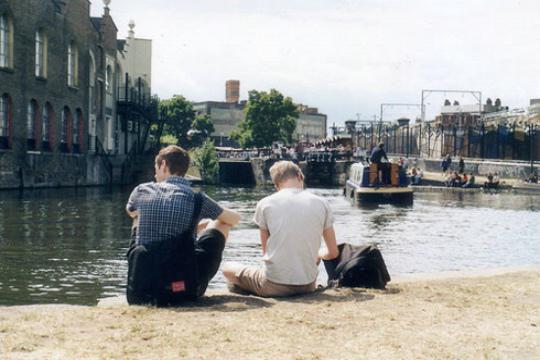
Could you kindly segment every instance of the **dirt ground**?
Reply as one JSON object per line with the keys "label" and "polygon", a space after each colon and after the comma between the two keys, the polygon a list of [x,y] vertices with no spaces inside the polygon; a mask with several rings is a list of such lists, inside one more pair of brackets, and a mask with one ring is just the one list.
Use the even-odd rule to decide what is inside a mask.
{"label": "dirt ground", "polygon": [[130,307],[117,301],[106,302],[97,307],[54,305],[0,307],[0,359],[179,359],[452,359],[540,359],[540,267],[525,271],[498,273],[494,275],[424,278],[391,283],[386,291],[355,289],[336,289],[322,291],[312,295],[283,300],[266,299],[222,293],[206,296],[198,305],[172,309]]}

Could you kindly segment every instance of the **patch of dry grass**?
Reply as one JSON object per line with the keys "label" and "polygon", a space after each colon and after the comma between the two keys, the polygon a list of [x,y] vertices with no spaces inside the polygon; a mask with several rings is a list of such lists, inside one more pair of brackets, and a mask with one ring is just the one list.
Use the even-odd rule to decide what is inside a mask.
{"label": "patch of dry grass", "polygon": [[100,307],[48,306],[0,307],[0,359],[86,358],[107,359],[143,358],[236,359],[271,359],[446,358],[452,359],[473,358],[503,358],[540,359],[540,269],[488,277],[452,279],[424,280],[394,284],[386,291],[350,289],[335,289],[308,296],[284,300],[265,299],[227,294],[218,294],[207,297],[196,306],[171,309],[119,306]]}

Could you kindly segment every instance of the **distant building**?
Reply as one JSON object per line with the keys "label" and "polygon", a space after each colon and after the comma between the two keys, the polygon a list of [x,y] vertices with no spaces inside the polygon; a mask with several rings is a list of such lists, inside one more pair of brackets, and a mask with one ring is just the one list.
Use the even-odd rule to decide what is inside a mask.
{"label": "distant building", "polygon": [[233,130],[237,128],[238,124],[245,118],[244,109],[246,105],[245,101],[238,103],[230,102],[206,101],[204,102],[197,102],[193,103],[193,107],[197,114],[197,115],[208,114],[214,126],[214,132],[211,136],[211,138],[217,146],[231,146],[235,147],[239,145],[234,140],[230,139],[230,135]]}
{"label": "distant building", "polygon": [[436,117],[434,121],[428,121],[432,126],[441,124],[446,128],[455,126],[460,127],[477,126],[484,119],[491,114],[508,111],[508,107],[502,106],[501,100],[497,98],[494,103],[489,97],[484,104],[466,104],[462,105],[455,100],[452,104],[449,100],[445,100],[444,104],[441,108],[441,113]]}
{"label": "distant building", "polygon": [[[226,82],[226,102],[212,101],[196,102],[192,104],[197,115],[208,114],[214,126],[215,130],[211,137],[217,146],[239,146],[236,142],[229,137],[231,133],[245,117],[244,111],[247,101],[239,101],[240,82],[237,80],[230,80]],[[319,113],[317,108],[313,108],[300,104],[298,108],[299,115],[296,129],[293,136],[296,140],[303,140],[315,142],[326,137],[327,115]]]}
{"label": "distant building", "polygon": [[307,107],[309,106],[300,104],[298,107],[299,116],[296,129],[293,136],[297,139],[313,142],[326,138],[327,134],[327,115],[319,113],[317,108]]}
{"label": "distant building", "polygon": [[130,21],[128,36],[125,40],[118,40],[117,43],[118,74],[117,79],[117,96],[119,108],[117,122],[117,136],[115,140],[115,147],[118,152],[126,154],[134,143],[140,148],[144,144],[141,144],[141,139],[144,135],[143,130],[143,125],[148,121],[144,117],[148,106],[150,106],[151,100],[152,75],[151,71],[152,65],[152,40],[139,38],[136,38],[134,30],[135,26],[134,21]]}

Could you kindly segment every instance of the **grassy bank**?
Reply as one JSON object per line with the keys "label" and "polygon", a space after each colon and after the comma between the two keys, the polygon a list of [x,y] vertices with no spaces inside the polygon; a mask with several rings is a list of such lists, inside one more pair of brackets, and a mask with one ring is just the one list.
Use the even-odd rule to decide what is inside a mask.
{"label": "grassy bank", "polygon": [[469,276],[457,278],[418,279],[393,283],[387,291],[348,289],[329,290],[308,296],[285,300],[277,300],[222,294],[209,295],[199,305],[174,309],[161,309],[115,305],[99,307],[65,306],[36,306],[0,307],[0,359],[94,358],[103,359],[148,358],[271,359],[446,358],[489,358],[540,359],[540,268],[530,270],[487,276]]}

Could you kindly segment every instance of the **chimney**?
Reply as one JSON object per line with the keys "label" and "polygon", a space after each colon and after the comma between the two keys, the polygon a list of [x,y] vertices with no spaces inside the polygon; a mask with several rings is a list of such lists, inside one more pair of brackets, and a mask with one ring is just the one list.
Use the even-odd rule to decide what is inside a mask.
{"label": "chimney", "polygon": [[135,34],[134,30],[135,26],[136,25],[134,20],[130,20],[128,25],[129,29],[128,34],[128,38],[132,40],[133,39],[134,39]]}
{"label": "chimney", "polygon": [[110,10],[109,6],[111,2],[111,0],[103,0],[103,4],[105,5],[104,10],[104,16],[110,16]]}
{"label": "chimney", "polygon": [[240,82],[239,80],[230,80],[226,81],[226,102],[229,103],[238,103],[239,100]]}

